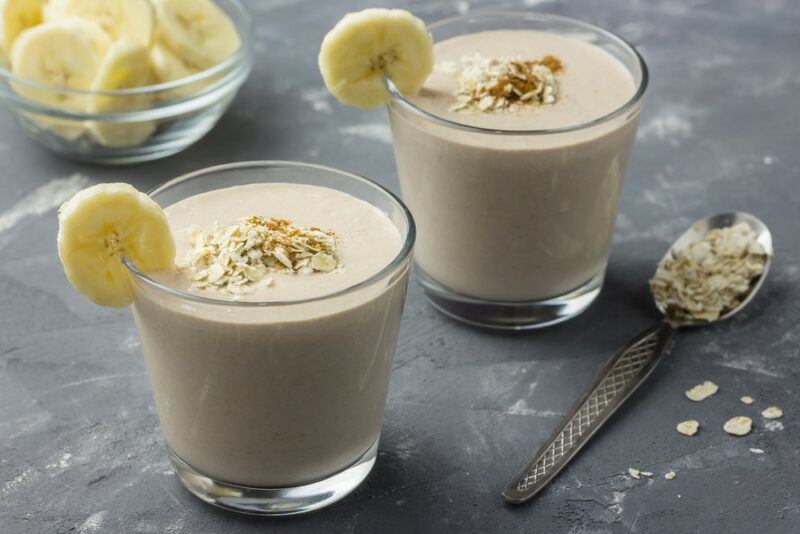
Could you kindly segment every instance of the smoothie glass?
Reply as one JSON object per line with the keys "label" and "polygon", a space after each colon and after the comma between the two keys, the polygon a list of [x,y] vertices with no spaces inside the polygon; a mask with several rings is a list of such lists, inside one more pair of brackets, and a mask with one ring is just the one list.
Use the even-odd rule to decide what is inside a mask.
{"label": "smoothie glass", "polygon": [[453,122],[430,113],[408,100],[387,80],[392,96],[388,108],[397,165],[403,198],[414,214],[419,230],[415,259],[419,281],[432,304],[442,312],[467,323],[492,328],[521,330],[554,324],[578,315],[594,301],[602,287],[619,201],[648,79],[646,64],[633,47],[609,31],[566,17],[531,13],[483,13],[447,19],[428,26],[435,42],[462,35],[491,30],[538,30],[575,38],[594,44],[618,59],[631,74],[636,90],[623,106],[595,120],[557,129],[524,131],[487,129]]}
{"label": "smoothie glass", "polygon": [[316,185],[338,190],[370,203],[387,215],[399,232],[404,244],[394,260],[373,276],[345,289],[305,300],[277,302],[230,302],[182,292],[160,284],[127,263],[133,275],[135,299],[133,308],[157,410],[174,468],[187,489],[206,502],[241,512],[269,515],[297,514],[321,508],[342,498],[360,484],[374,465],[406,289],[415,235],[414,221],[400,200],[379,185],[357,175],[316,165],[285,162],[251,162],[209,168],[172,180],[149,193],[163,207],[197,194],[236,185],[277,182]]}

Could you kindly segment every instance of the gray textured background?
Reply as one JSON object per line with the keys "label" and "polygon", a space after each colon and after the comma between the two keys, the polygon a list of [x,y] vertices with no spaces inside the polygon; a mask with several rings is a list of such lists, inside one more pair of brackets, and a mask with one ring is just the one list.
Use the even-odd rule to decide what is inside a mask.
{"label": "gray textured background", "polygon": [[[256,68],[231,111],[205,139],[181,155],[154,164],[118,169],[87,166],[58,159],[30,143],[6,115],[0,127],[0,532],[415,532],[797,532],[800,524],[800,394],[799,215],[800,135],[800,3],[793,0],[547,1],[398,1],[426,20],[489,7],[534,9],[572,15],[607,26],[637,44],[651,67],[652,82],[619,218],[606,287],[596,304],[580,318],[559,327],[527,335],[495,335],[463,327],[435,313],[412,284],[403,323],[377,467],[362,487],[334,507],[299,519],[270,520],[242,517],[208,507],[183,490],[168,465],[130,312],[95,307],[69,288],[56,258],[56,206],[80,187],[100,181],[129,181],[143,189],[196,168],[230,161],[273,158],[316,161],[356,171],[398,189],[385,113],[342,108],[326,94],[316,68],[317,46],[325,32],[344,12],[385,2],[250,0],[256,21]],[[646,280],[671,240],[699,216],[727,209],[751,210],[772,226],[778,258],[762,294],[740,318],[717,327],[683,333],[662,368],[535,503],[514,509],[504,506],[498,491],[548,434],[603,361],[618,347],[657,317],[647,295]],[[720,393],[701,404],[690,403],[681,392],[707,378],[720,384]],[[754,417],[754,433],[738,439],[724,435],[722,421],[740,414]],[[675,433],[674,423],[692,417],[704,425],[698,436],[688,439]],[[785,408],[785,418],[768,428],[757,412],[773,402]],[[629,465],[655,471],[657,478],[635,481],[625,474]],[[736,400],[745,393],[757,399],[749,408]],[[660,476],[669,469],[678,473],[672,482]],[[750,446],[765,449],[763,456],[749,453]]]}

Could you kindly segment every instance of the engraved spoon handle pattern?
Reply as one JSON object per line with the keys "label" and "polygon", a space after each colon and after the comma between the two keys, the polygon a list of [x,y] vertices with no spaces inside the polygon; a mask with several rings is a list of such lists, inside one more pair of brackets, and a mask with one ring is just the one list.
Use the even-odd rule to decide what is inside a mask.
{"label": "engraved spoon handle pattern", "polygon": [[625,399],[630,396],[655,368],[662,355],[667,344],[675,332],[675,328],[665,322],[647,330],[632,340],[612,357],[605,365],[595,380],[579,399],[554,432],[532,459],[511,481],[502,493],[506,500],[515,504],[520,504],[532,498],[558,474],[609,418]]}

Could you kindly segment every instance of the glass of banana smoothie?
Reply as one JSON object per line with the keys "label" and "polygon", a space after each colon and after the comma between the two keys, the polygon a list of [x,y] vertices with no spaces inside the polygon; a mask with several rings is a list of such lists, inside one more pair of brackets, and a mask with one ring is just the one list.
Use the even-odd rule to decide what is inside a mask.
{"label": "glass of banana smoothie", "polygon": [[588,307],[601,290],[619,201],[648,79],[645,63],[635,49],[613,33],[573,19],[534,13],[483,13],[449,19],[427,26],[433,37],[435,68],[414,95],[398,89],[389,75],[386,80],[391,96],[388,106],[402,194],[418,222],[419,238],[415,255],[420,282],[433,305],[446,314],[472,324],[501,329],[533,329],[572,318]]}
{"label": "glass of banana smoothie", "polygon": [[374,464],[407,283],[415,232],[412,217],[400,201],[380,186],[359,176],[321,166],[282,162],[255,162],[211,168],[173,180],[151,192],[151,198],[161,205],[175,240],[177,267],[144,273],[128,260],[127,265],[133,275],[133,308],[159,417],[174,467],[186,487],[201,499],[225,508],[254,514],[277,515],[302,513],[331,504],[353,490],[367,475]]}

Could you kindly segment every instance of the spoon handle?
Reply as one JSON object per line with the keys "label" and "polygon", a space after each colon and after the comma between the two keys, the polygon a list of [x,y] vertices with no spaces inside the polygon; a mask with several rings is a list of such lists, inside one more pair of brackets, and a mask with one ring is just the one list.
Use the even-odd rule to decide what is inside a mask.
{"label": "spoon handle", "polygon": [[502,492],[505,499],[513,504],[520,504],[529,500],[548,484],[569,462],[616,410],[648,376],[657,364],[668,342],[676,330],[665,322],[647,330],[632,340],[614,355],[604,366],[592,384],[578,400],[553,433],[532,459],[511,481]]}

